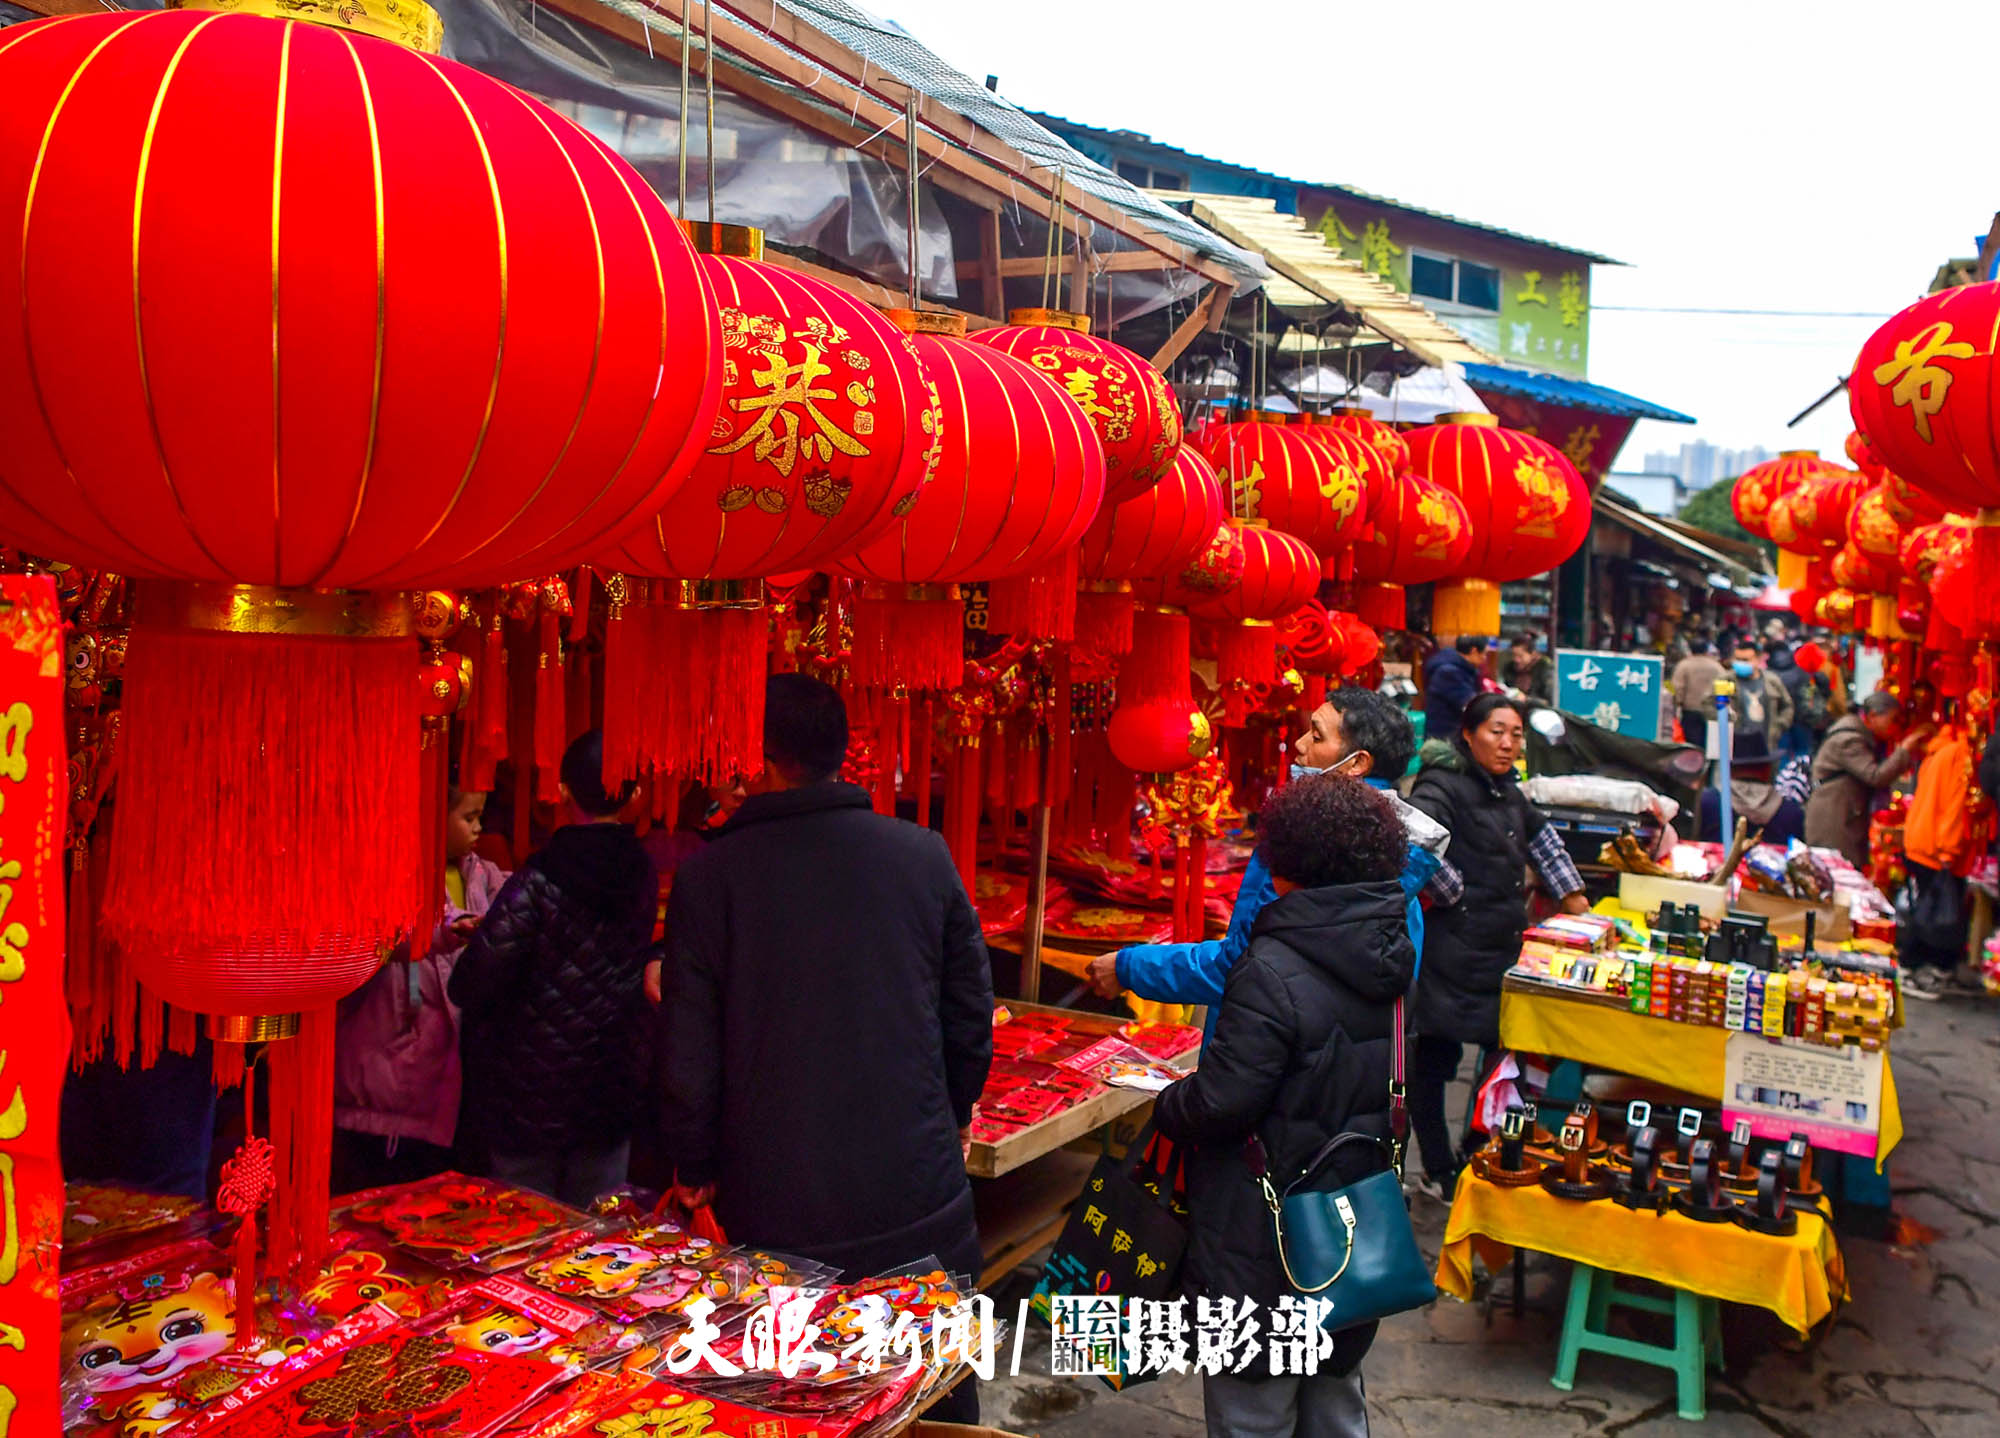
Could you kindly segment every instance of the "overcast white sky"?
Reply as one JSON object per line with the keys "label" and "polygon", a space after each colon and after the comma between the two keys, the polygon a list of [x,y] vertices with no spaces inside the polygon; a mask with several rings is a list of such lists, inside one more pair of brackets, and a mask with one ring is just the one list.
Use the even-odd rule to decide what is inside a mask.
{"label": "overcast white sky", "polygon": [[1878,321],[1922,294],[1943,259],[1973,254],[2000,204],[1992,174],[1992,89],[1984,68],[2000,37],[2000,5],[1974,0],[1919,5],[1845,0],[1587,4],[1545,0],[1352,5],[1325,0],[865,0],[975,79],[992,73],[1014,103],[1304,180],[1338,182],[1616,257],[1631,267],[1594,269],[1595,305],[1865,312],[1876,319],[1593,312],[1589,377],[1697,416],[1697,427],[1641,422],[1619,459],[1621,469],[1697,435],[1724,446],[1815,447],[1835,457],[1850,425],[1841,399],[1790,432],[1784,423],[1841,375]]}

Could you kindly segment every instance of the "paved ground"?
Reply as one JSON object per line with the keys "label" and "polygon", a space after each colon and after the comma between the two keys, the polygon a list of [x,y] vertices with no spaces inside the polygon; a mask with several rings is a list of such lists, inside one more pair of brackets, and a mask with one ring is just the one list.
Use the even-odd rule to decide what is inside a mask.
{"label": "paved ground", "polygon": [[[1364,1366],[1375,1435],[1712,1435],[1865,1438],[1991,1438],[2000,1427],[2000,1082],[2000,1003],[1970,998],[1917,1006],[1894,1051],[1907,1136],[1892,1165],[1898,1212],[1937,1233],[1910,1247],[1852,1239],[1845,1244],[1853,1300],[1807,1344],[1759,1310],[1725,1310],[1726,1372],[1710,1379],[1708,1422],[1695,1430],[1676,1418],[1671,1373],[1617,1359],[1585,1354],[1571,1394],[1550,1386],[1564,1287],[1557,1264],[1544,1258],[1530,1265],[1528,1312],[1520,1319],[1449,1300],[1387,1323]],[[1045,1336],[1033,1331],[1022,1375],[983,1386],[984,1421],[1017,1432],[1057,1438],[1187,1438],[1203,1433],[1199,1379],[1168,1379],[1114,1395],[1094,1380],[1049,1379]],[[1444,1218],[1440,1205],[1418,1200],[1419,1235],[1434,1257]],[[1012,1288],[997,1295],[1011,1312]]]}

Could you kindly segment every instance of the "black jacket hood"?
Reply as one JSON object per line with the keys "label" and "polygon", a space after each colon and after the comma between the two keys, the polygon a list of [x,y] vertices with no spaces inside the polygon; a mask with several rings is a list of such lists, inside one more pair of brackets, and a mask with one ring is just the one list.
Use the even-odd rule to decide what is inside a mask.
{"label": "black jacket hood", "polygon": [[1298,890],[1279,896],[1258,915],[1252,935],[1275,938],[1361,996],[1375,1001],[1389,1001],[1408,990],[1416,958],[1408,937],[1406,899],[1399,880],[1388,881]]}
{"label": "black jacket hood", "polygon": [[579,823],[559,828],[530,860],[576,902],[615,908],[629,895],[650,885],[656,890],[658,880],[651,861],[633,831],[622,823]]}

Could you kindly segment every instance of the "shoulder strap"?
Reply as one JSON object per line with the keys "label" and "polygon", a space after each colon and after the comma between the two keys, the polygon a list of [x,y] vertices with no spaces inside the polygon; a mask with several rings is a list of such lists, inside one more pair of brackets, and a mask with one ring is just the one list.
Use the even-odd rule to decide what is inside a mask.
{"label": "shoulder strap", "polygon": [[[1392,1013],[1391,1066],[1389,1089],[1389,1153],[1392,1169],[1400,1175],[1409,1127],[1406,1099],[1406,1045],[1405,998],[1399,995],[1394,1001]],[[1245,1142],[1245,1156],[1254,1177],[1264,1184],[1269,1168],[1268,1156],[1260,1134],[1253,1130]],[[1316,1170],[1335,1149],[1347,1141],[1364,1140],[1379,1143],[1379,1139],[1349,1132],[1338,1135],[1328,1141],[1306,1166],[1299,1178]],[[1330,1045],[1310,1072],[1316,1076],[1321,1065],[1329,1061]]]}

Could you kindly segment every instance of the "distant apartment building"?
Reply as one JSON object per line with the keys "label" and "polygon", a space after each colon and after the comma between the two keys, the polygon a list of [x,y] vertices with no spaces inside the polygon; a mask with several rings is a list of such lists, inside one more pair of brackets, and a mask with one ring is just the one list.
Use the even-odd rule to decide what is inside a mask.
{"label": "distant apartment building", "polygon": [[1702,439],[1682,444],[1677,455],[1669,451],[1658,451],[1647,454],[1643,468],[1648,474],[1669,474],[1677,476],[1688,491],[1700,490],[1717,481],[1733,479],[1748,469],[1775,457],[1774,453],[1760,446],[1742,449],[1722,449]]}

